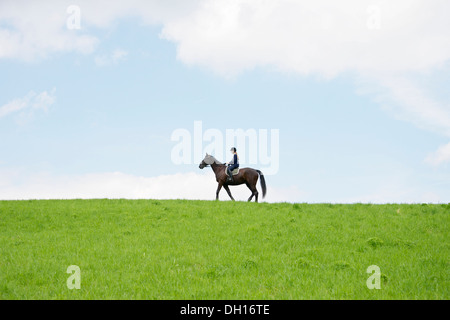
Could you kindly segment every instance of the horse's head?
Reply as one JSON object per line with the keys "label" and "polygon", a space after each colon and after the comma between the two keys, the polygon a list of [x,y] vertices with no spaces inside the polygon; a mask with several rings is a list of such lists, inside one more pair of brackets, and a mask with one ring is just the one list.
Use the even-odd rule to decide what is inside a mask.
{"label": "horse's head", "polygon": [[215,160],[214,157],[206,153],[206,155],[204,159],[202,161],[199,166],[200,169],[202,169],[207,166],[212,164]]}

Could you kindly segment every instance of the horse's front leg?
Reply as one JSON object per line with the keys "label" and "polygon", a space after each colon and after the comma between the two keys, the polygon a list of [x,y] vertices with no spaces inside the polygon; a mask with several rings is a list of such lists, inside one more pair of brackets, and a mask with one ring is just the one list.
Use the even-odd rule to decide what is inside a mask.
{"label": "horse's front leg", "polygon": [[221,181],[220,183],[219,181],[218,186],[216,193],[216,200],[219,200],[219,193],[222,187],[223,183]]}
{"label": "horse's front leg", "polygon": [[236,201],[235,200],[232,195],[228,186],[229,185],[224,185],[224,188],[227,192],[232,201]]}

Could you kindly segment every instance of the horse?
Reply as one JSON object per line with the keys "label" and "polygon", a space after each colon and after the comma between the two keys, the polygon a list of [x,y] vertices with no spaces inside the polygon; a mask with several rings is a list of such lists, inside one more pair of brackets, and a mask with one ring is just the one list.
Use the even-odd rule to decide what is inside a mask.
{"label": "horse", "polygon": [[219,193],[222,187],[224,187],[232,201],[235,201],[229,189],[229,185],[240,185],[245,183],[252,193],[248,200],[250,202],[254,196],[255,198],[255,202],[258,202],[258,192],[256,186],[259,175],[260,179],[260,182],[262,190],[262,197],[264,198],[266,194],[266,186],[265,179],[263,173],[259,170],[254,169],[250,168],[240,168],[239,173],[233,176],[233,181],[227,181],[227,177],[226,170],[227,166],[216,159],[212,156],[207,154],[200,164],[198,168],[202,169],[207,166],[211,166],[211,167],[215,174],[216,180],[218,183],[218,187],[216,193],[216,200],[220,199],[219,198]]}

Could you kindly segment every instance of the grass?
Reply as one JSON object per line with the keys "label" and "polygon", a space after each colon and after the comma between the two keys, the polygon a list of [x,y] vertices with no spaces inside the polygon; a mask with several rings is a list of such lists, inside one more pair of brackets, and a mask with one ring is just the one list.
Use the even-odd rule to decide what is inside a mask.
{"label": "grass", "polygon": [[[385,205],[357,204],[351,205],[223,202],[175,200],[99,200],[56,200],[0,201],[0,299],[449,299],[449,223],[450,205],[426,205],[391,204]],[[69,275],[65,271],[70,264],[81,268],[81,289],[69,290],[65,284]],[[381,271],[381,290],[369,290],[365,284],[369,276],[366,271],[370,265],[378,265]]]}

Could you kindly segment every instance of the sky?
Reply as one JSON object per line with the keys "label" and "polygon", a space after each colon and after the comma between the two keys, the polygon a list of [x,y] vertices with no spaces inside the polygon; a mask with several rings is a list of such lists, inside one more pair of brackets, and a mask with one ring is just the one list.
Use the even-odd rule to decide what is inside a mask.
{"label": "sky", "polygon": [[[450,2],[417,0],[368,1],[364,0],[272,1],[203,0],[189,1],[2,1],[0,8],[0,199],[139,198],[214,200],[217,183],[210,168],[199,169],[198,164],[208,151],[224,162],[230,160],[229,148],[237,146],[242,167],[253,167],[264,172],[268,188],[266,202],[399,203],[450,203],[450,35]],[[245,186],[230,188],[236,199],[245,201],[251,193]],[[236,140],[227,140],[227,132],[236,132]],[[220,199],[229,200],[223,190]]]}

